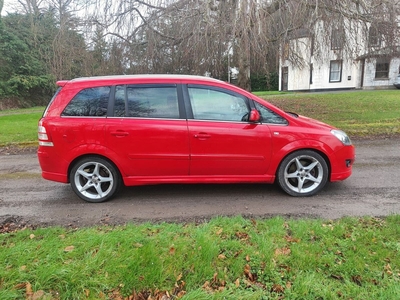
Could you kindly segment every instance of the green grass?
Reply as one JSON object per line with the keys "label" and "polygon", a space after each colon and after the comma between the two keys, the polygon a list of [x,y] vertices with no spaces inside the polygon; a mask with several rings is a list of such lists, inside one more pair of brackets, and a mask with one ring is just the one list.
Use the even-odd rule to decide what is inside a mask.
{"label": "green grass", "polygon": [[373,218],[346,218],[333,221],[311,220],[288,220],[278,217],[265,220],[250,220],[239,217],[220,217],[203,224],[147,224],[76,229],[56,228],[25,230],[0,235],[0,299],[25,299],[26,295],[44,295],[45,299],[115,299],[136,295],[151,295],[154,299],[168,293],[174,299],[360,299],[398,299],[400,292],[400,216],[391,216],[385,219]]}
{"label": "green grass", "polygon": [[379,135],[391,135],[400,133],[400,90],[375,90],[373,91],[358,91],[346,92],[324,93],[297,93],[277,95],[271,95],[264,93],[256,94],[286,111],[294,112],[309,117],[314,118],[342,129],[347,132],[350,136],[359,137]]}
{"label": "green grass", "polygon": [[0,146],[11,145],[9,144],[26,145],[37,145],[37,128],[38,122],[42,115],[45,107],[33,107],[35,108],[12,110],[0,111],[0,126],[2,133],[0,136]]}

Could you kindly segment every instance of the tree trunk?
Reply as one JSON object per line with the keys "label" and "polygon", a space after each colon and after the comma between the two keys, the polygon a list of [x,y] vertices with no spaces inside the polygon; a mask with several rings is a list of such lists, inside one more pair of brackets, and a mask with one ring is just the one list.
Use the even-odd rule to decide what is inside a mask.
{"label": "tree trunk", "polygon": [[239,70],[238,79],[238,86],[248,91],[251,91],[250,67],[250,45],[248,37],[248,33],[244,33],[239,41],[240,45],[238,56],[238,66]]}
{"label": "tree trunk", "polygon": [[238,79],[238,86],[248,91],[251,91],[250,70],[250,17],[249,19],[250,11],[250,0],[242,0],[240,4],[239,15],[239,20],[238,51],[238,66],[239,70]]}

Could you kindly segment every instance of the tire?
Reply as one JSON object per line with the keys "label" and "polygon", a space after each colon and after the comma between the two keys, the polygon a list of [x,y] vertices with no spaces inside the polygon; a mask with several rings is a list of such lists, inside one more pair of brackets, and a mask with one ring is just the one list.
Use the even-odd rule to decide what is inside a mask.
{"label": "tire", "polygon": [[319,154],[311,150],[302,150],[291,153],[281,163],[278,170],[278,182],[281,188],[289,195],[298,197],[301,196],[305,197],[314,195],[320,191],[325,185],[328,179],[328,167],[324,158]]}
{"label": "tire", "polygon": [[94,156],[90,156],[81,159],[75,163],[70,172],[70,181],[73,191],[82,199],[88,202],[97,203],[106,201],[112,198],[119,190],[121,183],[121,177],[116,167],[108,161],[102,158]]}

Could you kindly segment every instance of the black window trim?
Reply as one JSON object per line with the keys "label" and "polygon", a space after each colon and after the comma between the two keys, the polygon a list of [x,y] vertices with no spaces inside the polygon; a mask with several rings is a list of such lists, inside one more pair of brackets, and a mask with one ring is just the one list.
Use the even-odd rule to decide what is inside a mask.
{"label": "black window trim", "polygon": [[279,116],[284,120],[285,120],[285,124],[281,124],[265,122],[262,118],[259,124],[265,124],[269,126],[289,126],[289,122],[285,117],[278,113],[273,110],[267,106],[258,101],[254,100],[255,99],[250,99],[250,107],[251,109],[255,109],[259,111],[261,118],[261,112],[256,108],[255,103],[257,103],[262,106],[266,107],[266,108]]}
{"label": "black window trim", "polygon": [[[343,60],[332,60],[330,61],[329,74],[329,83],[338,83],[342,81],[343,65]],[[338,62],[340,63],[340,67],[339,80],[332,80],[332,73],[331,68],[332,70],[332,63],[334,62]]]}
{"label": "black window trim", "polygon": [[[390,68],[391,60],[387,58],[378,57],[375,62],[375,70],[374,79],[375,81],[384,80],[388,80],[389,78],[390,72]],[[377,71],[378,65],[378,64],[383,65],[383,64],[387,65],[387,69],[384,71]],[[377,77],[377,73],[381,74],[382,73],[387,74],[387,76],[383,77]]]}
{"label": "black window trim", "polygon": [[331,31],[331,41],[330,39],[331,46],[331,50],[335,51],[342,50],[344,46],[345,35],[345,31],[344,30],[343,25],[338,25],[334,27],[333,27]]}
{"label": "black window trim", "polygon": [[[177,120],[186,119],[185,110],[185,105],[183,99],[182,92],[182,88],[181,84],[175,83],[140,83],[136,84],[134,83],[125,83],[123,84],[117,84],[112,86],[112,94],[110,98],[107,117],[110,118],[118,118],[141,119],[146,119],[169,120]],[[120,117],[114,116],[115,111],[114,106],[115,108],[115,94],[117,85],[118,86],[124,87],[125,101],[125,109],[127,112],[127,105],[126,92],[127,88],[131,87],[142,88],[176,88],[178,102],[179,118],[164,118],[142,117],[126,117],[128,116]]]}
{"label": "black window trim", "polygon": [[[108,116],[109,106],[112,89],[113,85],[93,85],[95,86],[90,86],[84,87],[80,89],[74,89],[77,91],[65,106],[60,114],[61,119],[62,118],[107,118]],[[110,88],[109,97],[107,106],[107,110],[105,114],[106,115],[98,116],[80,116],[68,115],[64,115],[64,112],[72,101],[73,101],[78,94],[87,89],[104,88],[106,87]],[[61,86],[57,92],[57,94],[61,91],[62,87]],[[47,107],[45,112],[46,113],[47,111]],[[54,95],[55,99],[56,95]],[[48,108],[50,104],[51,103],[49,103]]]}
{"label": "black window trim", "polygon": [[373,25],[372,23],[368,30],[368,47],[373,48],[377,48],[381,46],[382,41],[382,37],[380,25],[379,23],[374,23]]}

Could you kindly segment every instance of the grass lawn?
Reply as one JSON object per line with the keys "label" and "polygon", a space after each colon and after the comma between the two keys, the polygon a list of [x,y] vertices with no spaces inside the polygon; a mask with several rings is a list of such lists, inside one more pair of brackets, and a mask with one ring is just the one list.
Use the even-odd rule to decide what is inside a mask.
{"label": "grass lawn", "polygon": [[38,122],[42,115],[45,107],[33,107],[35,108],[12,110],[0,111],[0,126],[2,133],[0,136],[0,147],[3,146],[12,144],[23,145],[37,145],[37,128]]}
{"label": "grass lawn", "polygon": [[400,133],[400,90],[374,90],[372,91],[357,91],[345,92],[323,93],[297,93],[277,95],[271,95],[266,92],[256,93],[256,94],[284,110],[294,112],[309,117],[314,118],[339,128],[347,132],[350,137],[362,137],[374,135],[384,135],[386,136]]}
{"label": "grass lawn", "polygon": [[345,218],[333,221],[313,220],[287,220],[279,217],[263,220],[251,220],[240,217],[219,217],[202,224],[146,224],[111,227],[106,226],[80,229],[52,228],[20,231],[0,235],[0,299],[34,299],[39,296],[47,299],[240,299],[399,299],[400,293],[400,216],[392,216],[384,219],[374,218]]}

